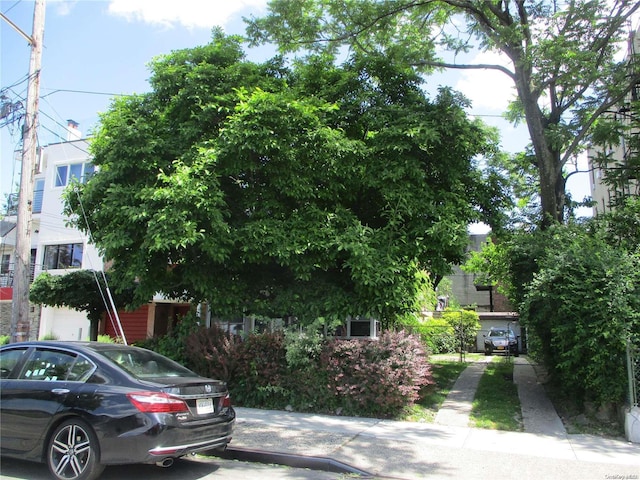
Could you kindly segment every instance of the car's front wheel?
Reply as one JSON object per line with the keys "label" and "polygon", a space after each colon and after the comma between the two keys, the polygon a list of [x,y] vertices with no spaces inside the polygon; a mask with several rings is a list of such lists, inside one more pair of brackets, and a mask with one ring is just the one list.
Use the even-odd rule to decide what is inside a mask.
{"label": "car's front wheel", "polygon": [[57,480],[94,480],[102,473],[104,466],[99,463],[99,451],[97,438],[90,426],[80,419],[70,419],[59,425],[54,432],[49,441],[46,460],[50,471]]}

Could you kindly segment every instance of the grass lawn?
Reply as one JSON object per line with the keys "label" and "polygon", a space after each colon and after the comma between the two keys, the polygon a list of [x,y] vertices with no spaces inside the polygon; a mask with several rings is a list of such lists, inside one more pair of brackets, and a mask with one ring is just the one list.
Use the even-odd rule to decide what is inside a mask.
{"label": "grass lawn", "polygon": [[[501,357],[496,356],[488,365],[480,381],[473,404],[470,420],[472,425],[481,428],[516,431],[522,431],[521,409],[516,386],[513,382],[513,363]],[[434,355],[430,357],[435,384],[424,388],[419,401],[414,406],[405,408],[400,416],[400,420],[432,423],[439,409],[461,372],[467,367],[468,363],[478,361],[484,354],[467,354],[462,363],[458,354],[448,355]]]}
{"label": "grass lawn", "polygon": [[480,380],[472,406],[470,421],[475,427],[500,430],[515,431],[522,431],[523,428],[520,403],[516,386],[513,382],[513,362],[499,357],[494,357],[493,361],[488,364],[483,375]]}

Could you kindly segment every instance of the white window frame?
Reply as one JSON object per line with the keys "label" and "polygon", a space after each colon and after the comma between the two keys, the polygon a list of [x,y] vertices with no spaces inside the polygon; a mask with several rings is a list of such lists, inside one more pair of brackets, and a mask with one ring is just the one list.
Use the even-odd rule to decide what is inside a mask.
{"label": "white window frame", "polygon": [[[60,243],[45,245],[44,248],[42,262],[42,267],[43,271],[56,270],[78,269],[82,268],[82,265],[84,257],[84,242],[69,242],[67,243]],[[60,247],[70,247],[70,265],[60,267]],[[50,248],[56,248],[56,267],[50,267],[48,263],[48,255]],[[77,255],[73,252],[80,246],[80,259],[79,264],[74,263],[74,259],[77,259]]]}
{"label": "white window frame", "polygon": [[[80,162],[76,162],[62,163],[55,165],[55,170],[53,182],[53,188],[65,188],[70,182],[72,178],[78,179],[81,183],[85,183],[90,175],[92,175],[95,171],[95,167],[91,161],[82,161]],[[63,179],[59,172],[63,167],[65,170],[64,178]],[[79,165],[79,172],[77,172]],[[72,171],[73,168],[76,171]]]}

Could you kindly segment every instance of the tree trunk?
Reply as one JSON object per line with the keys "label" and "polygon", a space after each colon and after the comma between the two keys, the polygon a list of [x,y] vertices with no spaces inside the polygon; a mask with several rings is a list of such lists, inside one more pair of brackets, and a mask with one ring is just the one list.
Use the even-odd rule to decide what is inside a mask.
{"label": "tree trunk", "polygon": [[541,227],[543,228],[553,223],[563,222],[564,217],[565,187],[560,156],[560,152],[554,150],[549,143],[546,134],[546,127],[548,122],[538,104],[538,96],[533,94],[530,79],[530,74],[514,60],[516,77],[516,87],[518,91],[518,95],[523,105],[528,128],[536,159],[540,186],[540,197],[542,212]]}

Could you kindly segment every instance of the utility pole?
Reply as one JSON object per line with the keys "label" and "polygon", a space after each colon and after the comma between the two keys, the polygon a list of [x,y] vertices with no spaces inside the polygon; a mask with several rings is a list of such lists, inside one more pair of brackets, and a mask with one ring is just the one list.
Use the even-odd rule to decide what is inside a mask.
{"label": "utility pole", "polygon": [[14,271],[10,341],[15,342],[28,340],[30,327],[29,302],[28,298],[30,279],[31,237],[32,217],[32,204],[37,151],[37,136],[41,61],[44,31],[45,7],[45,0],[36,0],[34,10],[32,36],[28,37],[17,29],[29,42],[31,46],[27,100],[23,130],[23,145],[21,175],[16,228],[16,241],[14,259]]}

